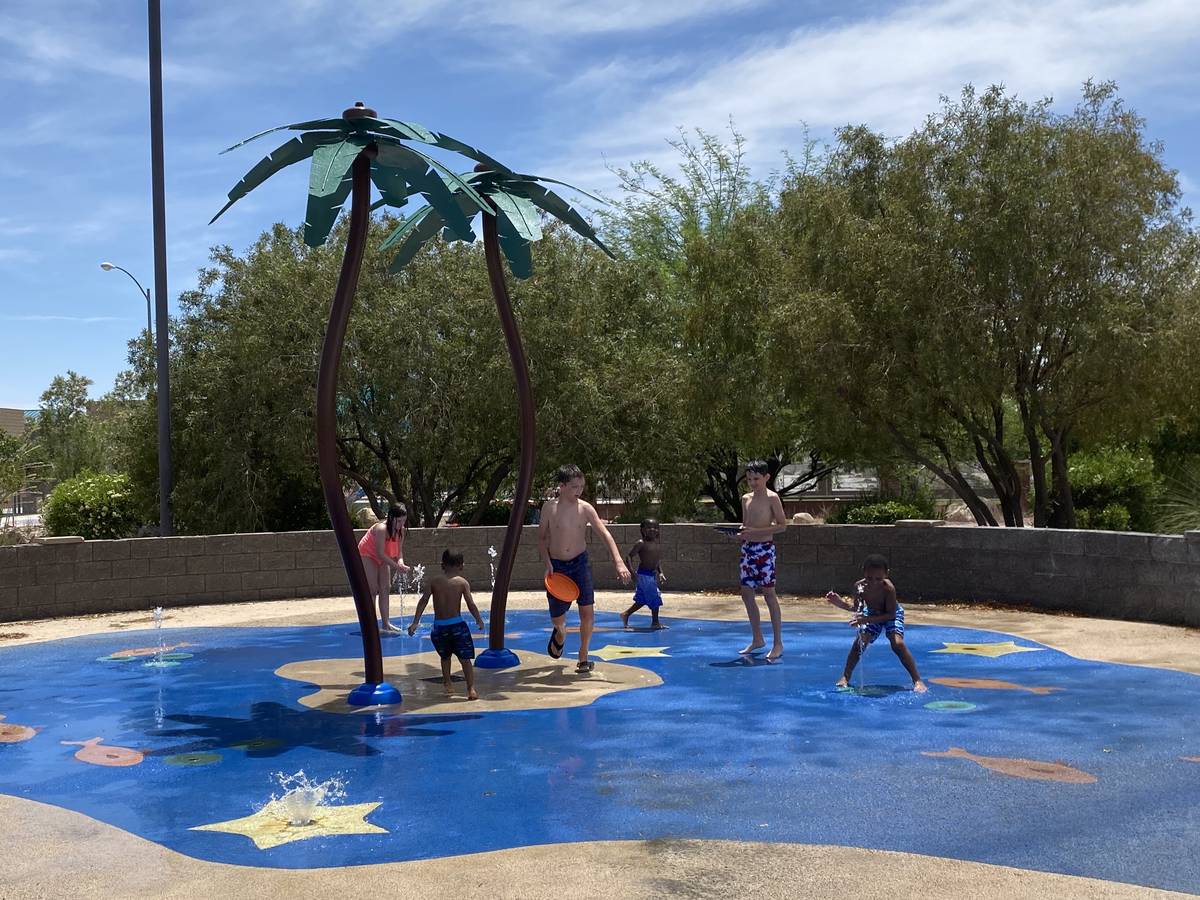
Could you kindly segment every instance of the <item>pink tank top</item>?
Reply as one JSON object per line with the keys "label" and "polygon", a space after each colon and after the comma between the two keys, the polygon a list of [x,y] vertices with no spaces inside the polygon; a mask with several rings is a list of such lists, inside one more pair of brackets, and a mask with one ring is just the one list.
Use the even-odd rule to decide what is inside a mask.
{"label": "pink tank top", "polygon": [[[385,562],[378,558],[373,534],[369,529],[358,544],[360,555],[381,565]],[[385,553],[389,558],[397,559],[399,555],[399,538],[385,538]]]}

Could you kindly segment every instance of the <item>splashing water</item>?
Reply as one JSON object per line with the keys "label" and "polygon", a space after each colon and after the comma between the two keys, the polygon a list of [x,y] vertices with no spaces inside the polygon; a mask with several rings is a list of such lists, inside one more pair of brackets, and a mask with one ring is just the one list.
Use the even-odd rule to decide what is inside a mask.
{"label": "splashing water", "polygon": [[289,776],[279,771],[272,776],[283,793],[280,797],[272,794],[267,806],[277,817],[285,820],[289,826],[302,827],[312,823],[318,810],[326,801],[343,799],[346,795],[344,781],[336,776],[321,782],[310,781],[304,771],[301,770]]}
{"label": "splashing water", "polygon": [[164,668],[177,664],[172,661],[164,661],[163,656],[166,651],[165,641],[162,632],[162,626],[164,615],[164,607],[158,606],[153,609],[153,616],[156,641],[156,648],[152,659],[142,664],[146,667]]}
{"label": "splashing water", "polygon": [[398,613],[402,624],[404,620],[404,598],[406,589],[414,591],[419,596],[425,571],[425,567],[421,564],[416,564],[406,573],[397,573],[398,599],[399,604]]}
{"label": "splashing water", "polygon": [[488,550],[490,573],[491,588],[493,593],[495,592],[496,578],[495,560],[498,554],[494,547],[495,546],[489,546]]}
{"label": "splashing water", "polygon": [[[859,643],[858,677],[858,688],[861,693],[865,686],[865,655],[869,645],[865,640],[866,626],[861,624],[857,626],[857,639]],[[856,614],[866,616],[870,610],[865,600],[865,585],[859,584],[856,590]]]}

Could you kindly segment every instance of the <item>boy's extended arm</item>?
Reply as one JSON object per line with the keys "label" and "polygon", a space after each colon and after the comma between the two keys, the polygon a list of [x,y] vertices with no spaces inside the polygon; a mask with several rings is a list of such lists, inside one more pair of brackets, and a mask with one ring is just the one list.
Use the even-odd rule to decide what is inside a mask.
{"label": "boy's extended arm", "polygon": [[613,537],[599,517],[595,509],[591,504],[587,504],[587,518],[594,528],[598,530],[608,547],[612,559],[616,568],[618,578],[624,583],[630,580],[630,573],[621,557],[620,552]]}
{"label": "boy's extended arm", "polygon": [[483,621],[479,611],[474,601],[469,584],[464,581],[463,597],[468,608],[482,631],[483,628]]}
{"label": "boy's extended arm", "polygon": [[543,505],[539,519],[538,542],[538,552],[545,568],[545,575],[549,576],[554,571],[550,559],[549,545],[550,533],[550,517],[549,512],[550,500]]}
{"label": "boy's extended arm", "polygon": [[415,632],[423,612],[427,605],[431,596],[432,591],[432,587],[426,588],[419,600],[408,628],[408,633],[411,637]]}
{"label": "boy's extended arm", "polygon": [[633,568],[633,558],[635,554],[640,556],[640,552],[643,545],[643,541],[639,539],[626,555],[625,560],[628,568],[632,570]]}

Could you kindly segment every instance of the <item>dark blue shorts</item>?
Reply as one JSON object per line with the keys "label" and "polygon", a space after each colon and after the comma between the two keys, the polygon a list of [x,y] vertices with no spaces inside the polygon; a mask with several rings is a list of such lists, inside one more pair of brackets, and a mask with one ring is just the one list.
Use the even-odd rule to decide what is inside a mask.
{"label": "dark blue shorts", "polygon": [[466,622],[460,618],[457,622],[450,624],[439,624],[435,621],[431,634],[431,640],[436,651],[441,659],[447,659],[452,656],[456,656],[461,660],[475,659],[475,649],[470,629]]}
{"label": "dark blue shorts", "polygon": [[[554,571],[565,574],[573,580],[579,588],[579,596],[577,602],[579,606],[594,605],[594,591],[591,570],[587,550],[572,559],[566,561],[553,558],[550,559]],[[546,593],[551,618],[556,618],[565,615],[571,604],[559,600],[548,592]]]}

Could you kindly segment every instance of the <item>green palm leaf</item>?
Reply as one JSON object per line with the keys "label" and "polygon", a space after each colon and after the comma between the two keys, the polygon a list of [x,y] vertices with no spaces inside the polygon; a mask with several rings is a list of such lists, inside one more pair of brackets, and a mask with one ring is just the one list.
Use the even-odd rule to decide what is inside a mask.
{"label": "green palm leaf", "polygon": [[400,272],[416,255],[422,247],[442,229],[445,223],[438,211],[433,206],[425,206],[396,228],[380,248],[387,249],[399,242],[403,241],[388,267],[389,273],[395,274]]}
{"label": "green palm leaf", "polygon": [[595,244],[611,258],[615,258],[614,254],[605,246],[589,223],[565,200],[539,183],[528,180],[504,181],[504,189],[507,193],[526,198],[538,207],[566,224],[579,234]]}
{"label": "green palm leaf", "polygon": [[367,143],[366,139],[348,139],[335,144],[318,147],[314,152],[310,177],[308,201],[304,231],[304,240],[307,245],[315,247],[324,243],[340,210],[352,188],[351,166],[361,150],[361,144]]}
{"label": "green palm leaf", "polygon": [[456,152],[482,163],[501,173],[508,174],[515,174],[511,169],[478,149],[442,133],[435,133],[437,147],[450,151]]}
{"label": "green palm leaf", "polygon": [[381,166],[376,161],[372,163],[371,172],[372,180],[381,195],[381,199],[371,206],[373,211],[381,206],[403,207],[407,203],[409,196],[409,185],[403,172],[391,167]]}
{"label": "green palm leaf", "polygon": [[491,208],[472,187],[468,196],[476,205],[470,216],[466,215],[457,200],[454,192],[431,166],[428,158],[405,146],[386,142],[380,142],[376,165],[382,169],[396,170],[414,190],[422,194],[439,213],[447,225],[462,240],[473,241],[476,237],[470,226],[470,219],[479,208]]}
{"label": "green palm leaf", "polygon": [[215,221],[237,201],[281,169],[307,158],[313,154],[317,148],[328,144],[342,141],[345,135],[334,132],[312,132],[294,138],[277,148],[257,163],[228,193],[229,202],[211,219],[209,224]]}
{"label": "green palm leaf", "polygon": [[498,236],[500,247],[509,263],[510,271],[515,278],[526,279],[532,275],[532,258],[529,240],[522,236],[516,224],[504,211],[497,214]]}
{"label": "green palm leaf", "polygon": [[533,202],[524,197],[507,193],[501,186],[494,190],[485,192],[500,213],[509,221],[515,232],[527,241],[541,240],[542,234],[539,219],[538,209]]}

